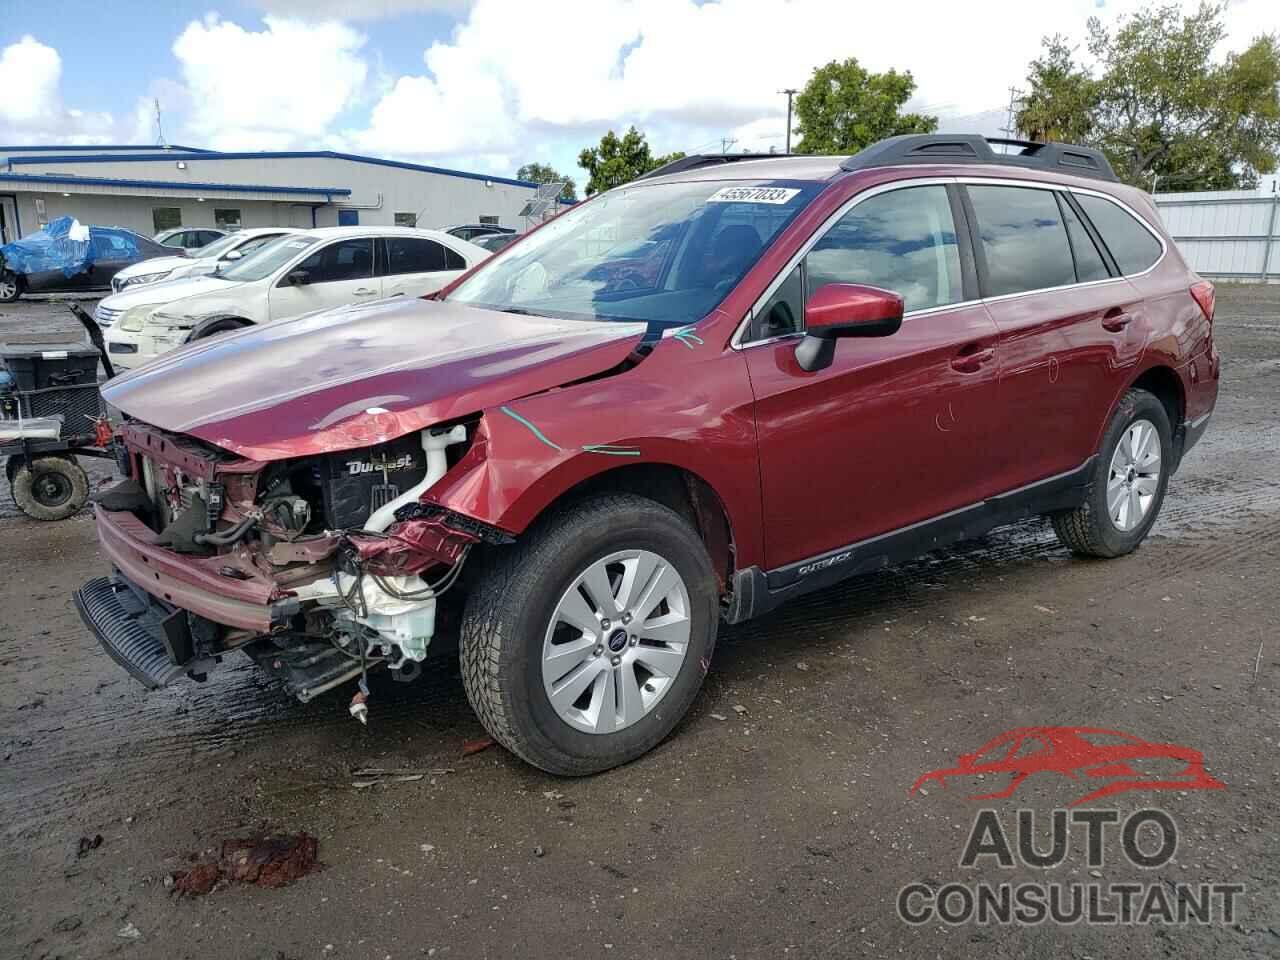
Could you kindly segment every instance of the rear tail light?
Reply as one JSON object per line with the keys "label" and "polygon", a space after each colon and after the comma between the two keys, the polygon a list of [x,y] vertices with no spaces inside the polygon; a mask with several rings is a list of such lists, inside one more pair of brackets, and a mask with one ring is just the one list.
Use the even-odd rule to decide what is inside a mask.
{"label": "rear tail light", "polygon": [[1201,309],[1206,319],[1212,323],[1214,314],[1216,295],[1214,286],[1209,281],[1201,281],[1191,286],[1190,293]]}

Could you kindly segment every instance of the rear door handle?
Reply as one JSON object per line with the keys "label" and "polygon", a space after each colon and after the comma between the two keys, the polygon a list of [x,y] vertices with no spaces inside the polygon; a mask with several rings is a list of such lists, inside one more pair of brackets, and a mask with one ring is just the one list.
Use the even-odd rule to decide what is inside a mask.
{"label": "rear door handle", "polygon": [[368,288],[358,288],[354,291],[354,295],[359,296],[375,295],[376,291]]}
{"label": "rear door handle", "polygon": [[959,372],[968,373],[977,372],[981,367],[995,358],[995,349],[990,347],[982,347],[976,344],[971,344],[962,349],[951,361],[952,367]]}
{"label": "rear door handle", "polygon": [[1114,308],[1103,317],[1101,324],[1103,328],[1111,332],[1119,332],[1130,323],[1134,319],[1132,315],[1118,308]]}

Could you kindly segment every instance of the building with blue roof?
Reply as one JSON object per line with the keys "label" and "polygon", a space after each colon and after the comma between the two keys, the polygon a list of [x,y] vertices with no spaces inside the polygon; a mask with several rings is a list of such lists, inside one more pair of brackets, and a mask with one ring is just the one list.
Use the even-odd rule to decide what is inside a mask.
{"label": "building with blue roof", "polygon": [[59,216],[70,215],[85,223],[123,226],[148,236],[176,226],[233,229],[261,226],[403,225],[442,228],[464,223],[490,223],[522,230],[526,225],[519,215],[538,185],[516,179],[332,151],[218,152],[183,146],[97,145],[75,146],[0,146],[0,233],[5,241],[29,234]]}

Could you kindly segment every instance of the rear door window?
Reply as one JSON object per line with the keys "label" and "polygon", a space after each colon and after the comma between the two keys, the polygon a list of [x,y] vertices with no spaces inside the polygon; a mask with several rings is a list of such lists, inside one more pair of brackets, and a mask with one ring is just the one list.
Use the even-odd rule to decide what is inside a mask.
{"label": "rear door window", "polygon": [[969,185],[967,189],[977,220],[986,267],[986,296],[999,296],[1068,285],[1076,282],[1075,270],[1066,230],[1054,193],[1048,190],[1018,187]]}
{"label": "rear door window", "polygon": [[387,245],[387,275],[426,273],[447,270],[446,247],[432,239],[413,237],[390,237],[386,239]]}
{"label": "rear door window", "polygon": [[1153,265],[1161,256],[1162,246],[1153,233],[1117,204],[1101,197],[1077,193],[1076,198],[1086,215],[1093,224],[1122,272],[1126,275],[1141,273]]}

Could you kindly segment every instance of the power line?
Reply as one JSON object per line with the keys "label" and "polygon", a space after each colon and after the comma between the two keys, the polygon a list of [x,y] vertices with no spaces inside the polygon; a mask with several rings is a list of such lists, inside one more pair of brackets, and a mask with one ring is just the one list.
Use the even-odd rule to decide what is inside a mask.
{"label": "power line", "polygon": [[1014,115],[1016,106],[1019,102],[1023,94],[1019,89],[1014,86],[1009,86],[1009,92],[1010,98],[1007,111],[1007,118],[1005,127],[1001,128],[1002,132],[1011,139],[1015,139],[1018,131],[1014,124]]}

